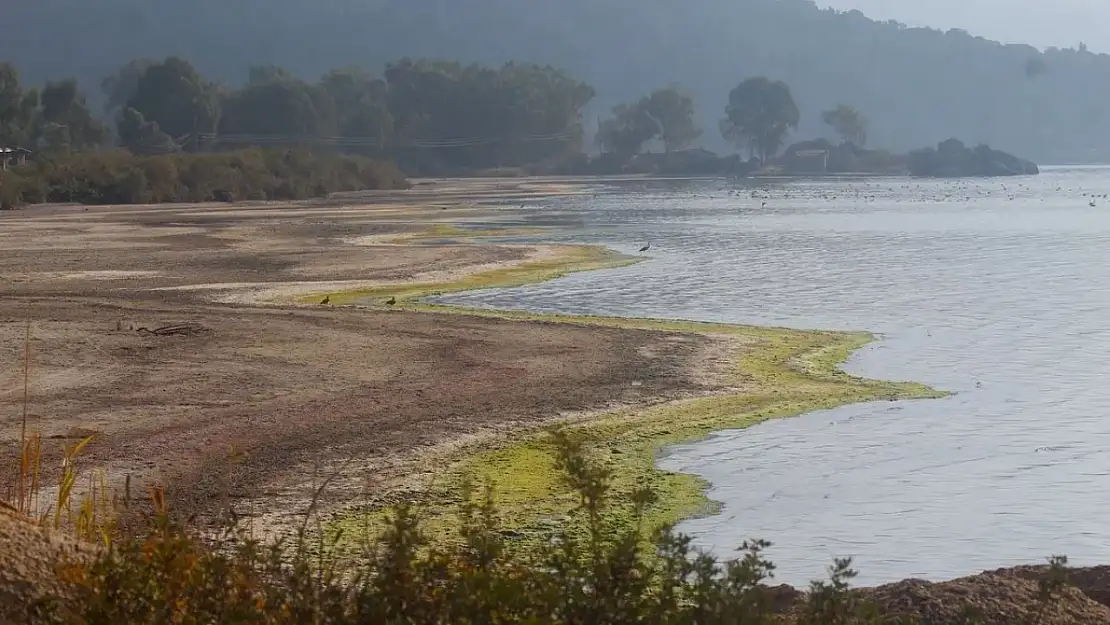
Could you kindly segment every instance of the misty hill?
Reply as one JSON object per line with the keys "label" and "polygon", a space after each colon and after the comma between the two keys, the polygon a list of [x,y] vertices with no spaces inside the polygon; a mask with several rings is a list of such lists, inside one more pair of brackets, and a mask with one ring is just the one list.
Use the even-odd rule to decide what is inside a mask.
{"label": "misty hill", "polygon": [[234,83],[243,82],[248,66],[273,62],[308,78],[338,66],[360,65],[375,69],[402,56],[445,58],[490,63],[514,60],[554,64],[595,86],[598,96],[589,110],[590,118],[606,114],[613,105],[675,81],[694,95],[707,147],[722,147],[717,128],[730,89],[747,76],[764,75],[790,84],[802,115],[796,138],[831,134],[821,122],[821,111],[842,102],[856,106],[871,120],[870,145],[905,151],[958,135],[972,144],[983,142],[1043,161],[1110,159],[1110,56],[1075,50],[1039,50],[1028,46],[999,44],[956,30],[945,32],[872,21],[861,14],[821,10],[807,0],[312,0],[36,0],[7,3],[0,26],[0,59],[13,61],[29,82],[75,75],[89,87],[132,58],[180,55],[193,61],[204,74]]}

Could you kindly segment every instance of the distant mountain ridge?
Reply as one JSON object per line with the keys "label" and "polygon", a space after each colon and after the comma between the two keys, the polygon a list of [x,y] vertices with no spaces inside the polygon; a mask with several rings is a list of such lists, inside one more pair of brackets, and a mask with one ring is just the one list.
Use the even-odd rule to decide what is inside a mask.
{"label": "distant mountain ridge", "polygon": [[0,59],[14,62],[30,82],[76,75],[88,87],[133,58],[180,55],[194,62],[203,73],[232,83],[244,80],[248,66],[273,62],[308,77],[335,67],[359,64],[378,71],[385,62],[405,56],[446,58],[491,63],[514,60],[548,63],[565,68],[598,89],[589,116],[606,116],[610,107],[668,83],[679,83],[695,96],[706,147],[718,149],[724,144],[716,130],[729,90],[746,77],[763,74],[790,84],[803,118],[795,139],[832,134],[821,123],[821,111],[842,102],[856,105],[871,121],[871,145],[903,151],[959,135],[971,144],[982,142],[1045,162],[1110,160],[1110,57],[1081,50],[1038,50],[1030,46],[998,44],[957,30],[943,32],[870,20],[861,14],[819,9],[807,0],[313,0],[38,0],[6,3],[0,23]]}

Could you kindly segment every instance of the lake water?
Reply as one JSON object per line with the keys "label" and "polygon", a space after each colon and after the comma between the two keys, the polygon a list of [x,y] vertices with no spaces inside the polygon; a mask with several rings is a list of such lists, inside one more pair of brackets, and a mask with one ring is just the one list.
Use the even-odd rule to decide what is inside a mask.
{"label": "lake water", "polygon": [[650,260],[632,267],[582,274],[525,288],[459,294],[448,299],[458,304],[542,311],[673,318],[877,332],[882,339],[855,354],[845,369],[871,377],[920,381],[956,393],[944,400],[856,405],[715,435],[708,440],[670,449],[661,466],[703,476],[713,484],[709,496],[723,503],[722,514],[681,524],[680,528],[723,557],[749,536],[771,540],[778,580],[799,585],[821,575],[834,556],[853,556],[863,584],[910,578],[942,579],[1066,553],[1073,563],[1110,563],[1110,297],[1110,197],[1110,168],[1050,169],[1038,177],[1002,180],[922,181],[899,179],[800,182],[751,188],[725,182],[635,183],[602,195],[548,201],[527,220],[565,227],[553,240],[599,243],[631,253],[650,240]]}

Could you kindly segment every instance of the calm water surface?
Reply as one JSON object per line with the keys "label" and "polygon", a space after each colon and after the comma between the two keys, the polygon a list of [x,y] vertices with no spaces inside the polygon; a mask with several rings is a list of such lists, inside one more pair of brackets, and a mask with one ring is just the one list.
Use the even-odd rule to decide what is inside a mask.
{"label": "calm water surface", "polygon": [[718,434],[705,441],[674,447],[660,463],[667,469],[699,474],[714,484],[709,495],[724,504],[722,514],[684,523],[680,528],[723,557],[749,536],[770,539],[780,581],[798,584],[820,576],[834,556],[853,556],[865,584],[911,577],[941,579],[1064,553],[1077,563],[1110,563],[1110,213],[1110,169],[1058,169],[1034,178],[960,181],[871,180],[807,182],[748,189],[723,182],[626,185],[615,192],[548,202],[532,220],[566,227],[555,240],[601,243],[628,253],[651,241],[650,260],[631,267],[577,275],[527,288],[465,293],[448,298],[458,304],[557,312],[681,318],[811,328],[872,330],[883,338],[855,355],[845,368],[870,377],[921,381],[957,393],[945,400],[857,405]]}

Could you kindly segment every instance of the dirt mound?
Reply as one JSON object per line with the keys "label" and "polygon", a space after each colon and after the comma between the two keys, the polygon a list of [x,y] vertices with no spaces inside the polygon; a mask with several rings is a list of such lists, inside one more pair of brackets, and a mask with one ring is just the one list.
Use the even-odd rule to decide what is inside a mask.
{"label": "dirt mound", "polygon": [[0,506],[0,623],[23,622],[29,610],[33,610],[38,603],[48,598],[57,599],[65,597],[67,591],[59,581],[58,575],[59,567],[90,554],[89,548],[59,534],[39,527],[26,521],[7,508]]}
{"label": "dirt mound", "polygon": [[[1094,601],[1110,607],[1110,566],[1095,566],[1071,568],[1067,570],[1067,580],[1068,584],[1077,588]],[[995,572],[1000,573],[1009,573],[1035,581],[1041,577],[1047,570],[1047,566],[1026,566],[1012,569],[1004,569]]]}
{"label": "dirt mound", "polygon": [[[1056,599],[1046,603],[1039,600],[1038,572],[1034,566],[1021,571],[1012,569],[994,571],[940,583],[932,583],[920,580],[909,580],[865,590],[865,597],[876,604],[887,617],[905,616],[923,624],[936,625],[964,625],[968,623],[981,623],[985,625],[1023,625],[1034,622],[1043,625],[1104,625],[1110,622],[1110,609],[1091,598],[1077,587],[1066,587]],[[1083,569],[1078,569],[1068,578],[1083,579]]]}

